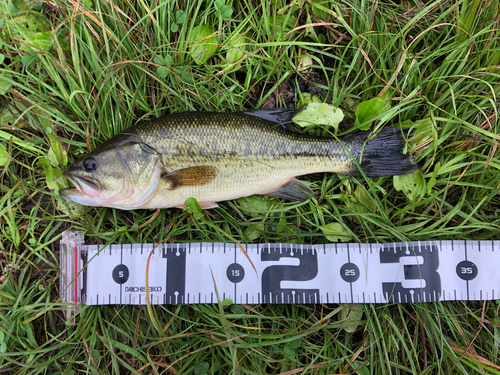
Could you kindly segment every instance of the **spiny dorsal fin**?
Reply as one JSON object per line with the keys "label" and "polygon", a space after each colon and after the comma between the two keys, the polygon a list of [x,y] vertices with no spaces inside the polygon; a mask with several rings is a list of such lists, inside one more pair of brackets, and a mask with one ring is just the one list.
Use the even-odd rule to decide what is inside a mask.
{"label": "spiny dorsal fin", "polygon": [[292,120],[295,115],[302,110],[302,108],[298,110],[289,108],[278,108],[266,109],[262,109],[254,110],[250,110],[243,112],[244,114],[259,118],[275,123],[280,124],[283,129],[290,130],[294,130],[292,124]]}
{"label": "spiny dorsal fin", "polygon": [[191,167],[182,169],[167,173],[162,175],[161,178],[169,182],[170,184],[169,190],[174,190],[180,187],[185,186],[200,186],[205,185],[212,181],[215,177],[217,173],[216,167],[206,166],[198,166],[196,167]]}
{"label": "spiny dorsal fin", "polygon": [[312,197],[314,193],[305,183],[294,178],[288,182],[272,192],[265,195],[274,197],[292,200],[297,200],[304,201]]}

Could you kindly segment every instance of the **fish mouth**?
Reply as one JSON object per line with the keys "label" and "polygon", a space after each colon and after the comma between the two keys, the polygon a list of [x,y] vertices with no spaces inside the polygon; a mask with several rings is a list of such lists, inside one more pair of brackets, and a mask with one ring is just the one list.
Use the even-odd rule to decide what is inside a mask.
{"label": "fish mouth", "polygon": [[98,196],[101,191],[101,187],[99,183],[96,179],[88,177],[84,177],[75,175],[67,171],[62,174],[75,186],[72,188],[59,189],[59,195],[65,197],[85,196],[86,197],[94,197]]}

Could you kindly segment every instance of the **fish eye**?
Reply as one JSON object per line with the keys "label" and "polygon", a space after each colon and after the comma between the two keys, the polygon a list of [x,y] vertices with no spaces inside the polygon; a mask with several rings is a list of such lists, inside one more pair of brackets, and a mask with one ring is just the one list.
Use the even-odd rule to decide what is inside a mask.
{"label": "fish eye", "polygon": [[87,171],[93,171],[97,169],[97,163],[94,158],[90,157],[86,159],[83,162],[84,169]]}

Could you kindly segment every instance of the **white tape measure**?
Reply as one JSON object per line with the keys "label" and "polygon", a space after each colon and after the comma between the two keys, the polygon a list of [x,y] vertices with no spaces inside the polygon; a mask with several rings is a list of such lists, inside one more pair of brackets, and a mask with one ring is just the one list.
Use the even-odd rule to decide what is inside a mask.
{"label": "white tape measure", "polygon": [[243,245],[246,256],[236,243],[188,243],[160,244],[84,245],[84,232],[64,232],[61,241],[61,302],[74,305],[73,312],[80,305],[146,304],[147,294],[151,304],[180,304],[217,303],[214,282],[221,299],[230,299],[237,304],[340,303],[382,303],[393,302],[406,303],[454,300],[481,300],[500,299],[500,241],[424,241],[404,243],[368,244],[347,243],[319,245],[303,245],[272,243]]}

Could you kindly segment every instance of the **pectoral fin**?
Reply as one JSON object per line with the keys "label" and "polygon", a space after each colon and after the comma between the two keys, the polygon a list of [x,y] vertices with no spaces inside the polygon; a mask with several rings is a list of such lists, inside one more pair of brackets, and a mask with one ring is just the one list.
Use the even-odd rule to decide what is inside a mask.
{"label": "pectoral fin", "polygon": [[288,182],[277,189],[271,192],[266,194],[266,195],[274,197],[286,199],[291,200],[297,200],[304,201],[312,197],[314,193],[305,183],[294,178]]}
{"label": "pectoral fin", "polygon": [[209,166],[200,166],[194,167],[186,168],[174,171],[166,174],[162,174],[161,178],[167,181],[170,185],[169,189],[172,190],[185,186],[200,186],[205,185],[212,181],[215,177],[217,173],[216,168]]}

